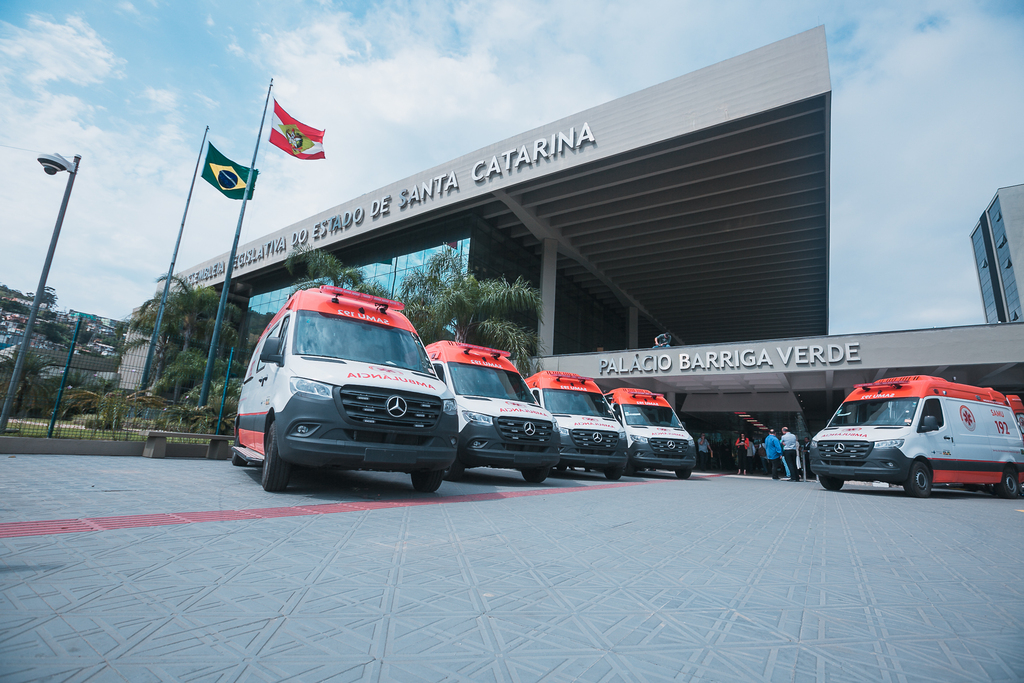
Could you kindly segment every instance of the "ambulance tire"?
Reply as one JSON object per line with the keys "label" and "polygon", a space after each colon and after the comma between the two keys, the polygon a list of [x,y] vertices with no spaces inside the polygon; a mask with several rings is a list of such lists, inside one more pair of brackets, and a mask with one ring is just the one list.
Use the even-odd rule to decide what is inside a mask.
{"label": "ambulance tire", "polygon": [[604,470],[605,478],[612,481],[618,481],[622,476],[624,472],[624,468],[621,466],[613,466]]}
{"label": "ambulance tire", "polygon": [[565,464],[559,463],[555,468],[556,471],[560,472],[564,472],[567,470],[568,466],[569,465]]}
{"label": "ambulance tire", "polygon": [[830,491],[837,491],[841,490],[845,482],[843,479],[823,475],[819,475],[818,479],[823,488]]}
{"label": "ambulance tire", "polygon": [[552,467],[539,467],[535,468],[526,468],[520,471],[525,481],[529,483],[539,484],[546,480]]}
{"label": "ambulance tire", "polygon": [[443,480],[445,472],[444,470],[433,470],[431,471],[421,471],[411,472],[411,478],[413,487],[417,492],[432,493],[438,490]]}
{"label": "ambulance tire", "polygon": [[677,478],[682,479],[687,479],[691,476],[691,469],[681,469],[674,470]]}
{"label": "ambulance tire", "polygon": [[279,492],[286,489],[291,474],[291,465],[281,459],[278,449],[276,435],[276,423],[271,423],[268,433],[262,473],[262,488],[268,492]]}
{"label": "ambulance tire", "polygon": [[930,495],[932,486],[932,474],[930,469],[925,462],[918,460],[912,464],[909,475],[903,486],[907,495],[920,498],[925,498]]}
{"label": "ambulance tire", "polygon": [[465,472],[465,466],[457,457],[448,468],[443,471],[443,479],[449,481],[456,482],[461,480]]}
{"label": "ambulance tire", "polygon": [[248,462],[243,458],[233,451],[231,461],[232,465],[239,467],[243,467],[247,466]]}
{"label": "ambulance tire", "polygon": [[1006,468],[1003,472],[1000,481],[996,486],[996,494],[1000,497],[1006,499],[1017,499],[1020,495],[1020,486],[1018,476],[1016,469]]}

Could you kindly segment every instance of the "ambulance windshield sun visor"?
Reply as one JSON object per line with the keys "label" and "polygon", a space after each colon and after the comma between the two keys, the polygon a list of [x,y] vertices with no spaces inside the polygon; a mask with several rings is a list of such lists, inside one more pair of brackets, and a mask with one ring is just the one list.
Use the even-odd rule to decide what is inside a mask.
{"label": "ambulance windshield sun visor", "polygon": [[662,406],[644,406],[628,404],[622,404],[621,408],[627,425],[636,426],[656,426],[683,429],[681,424],[671,408]]}
{"label": "ambulance windshield sun visor", "polygon": [[429,360],[416,336],[411,331],[363,322],[344,317],[311,311],[298,311],[295,335],[295,355],[326,357],[397,367],[433,375]]}
{"label": "ambulance windshield sun visor", "polygon": [[829,423],[828,427],[874,426],[911,426],[920,399],[907,397],[878,400],[849,401],[843,404]]}
{"label": "ambulance windshield sun visor", "polygon": [[535,403],[531,393],[519,374],[502,369],[477,366],[464,363],[450,363],[448,367],[454,387],[456,393],[462,395],[512,400],[530,403]]}
{"label": "ambulance windshield sun visor", "polygon": [[612,417],[602,396],[594,393],[565,390],[543,389],[544,405],[551,413],[560,414],[581,415],[603,417]]}

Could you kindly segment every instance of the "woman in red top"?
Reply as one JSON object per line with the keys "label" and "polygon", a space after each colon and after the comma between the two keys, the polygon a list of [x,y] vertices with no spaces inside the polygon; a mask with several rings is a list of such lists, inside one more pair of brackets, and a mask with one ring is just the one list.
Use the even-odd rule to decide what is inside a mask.
{"label": "woman in red top", "polygon": [[743,475],[747,474],[748,462],[748,458],[749,438],[741,433],[735,443],[736,460],[738,469],[736,474]]}

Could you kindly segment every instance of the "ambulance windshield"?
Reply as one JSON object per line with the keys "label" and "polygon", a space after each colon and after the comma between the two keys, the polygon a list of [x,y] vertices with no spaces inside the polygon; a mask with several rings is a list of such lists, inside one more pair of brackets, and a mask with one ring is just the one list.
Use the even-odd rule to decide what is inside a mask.
{"label": "ambulance windshield", "polygon": [[433,374],[429,359],[417,336],[409,330],[394,328],[353,320],[345,317],[310,311],[298,311],[297,316],[294,353],[298,355],[335,358],[397,367],[429,374]]}
{"label": "ambulance windshield", "polygon": [[912,424],[919,400],[918,398],[893,398],[891,399],[852,401],[846,402],[841,406],[827,427],[868,426],[908,426]]}
{"label": "ambulance windshield", "polygon": [[682,425],[671,408],[663,406],[644,406],[629,404],[622,404],[621,408],[626,424],[633,426],[652,426],[669,427],[681,429]]}
{"label": "ambulance windshield", "polygon": [[451,362],[448,366],[455,392],[462,395],[513,400],[530,403],[535,403],[533,396],[519,374],[499,368],[493,368],[471,365],[465,363]]}
{"label": "ambulance windshield", "polygon": [[560,414],[579,415],[603,417],[612,417],[612,416],[602,395],[590,392],[555,389],[543,389],[545,406],[551,413]]}

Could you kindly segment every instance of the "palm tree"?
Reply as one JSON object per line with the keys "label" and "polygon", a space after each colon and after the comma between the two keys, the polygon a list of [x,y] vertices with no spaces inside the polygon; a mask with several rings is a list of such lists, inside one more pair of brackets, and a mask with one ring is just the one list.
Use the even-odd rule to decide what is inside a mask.
{"label": "palm tree", "polygon": [[[152,380],[155,385],[163,373],[166,365],[171,362],[180,354],[188,354],[193,342],[200,340],[204,341],[211,336],[220,296],[212,287],[194,286],[180,276],[173,276],[171,289],[167,299],[160,336],[157,341],[157,367]],[[147,345],[152,334],[161,297],[157,295],[145,302],[129,321],[129,330],[139,336],[128,344],[128,348]],[[233,344],[238,332],[229,325],[225,325],[221,334],[222,343]],[[240,308],[229,303],[225,310],[225,322],[237,321],[240,317]],[[179,381],[175,389],[175,401],[180,387]],[[157,282],[162,282],[167,276],[162,276]]]}
{"label": "palm tree", "polygon": [[[56,376],[62,363],[29,350],[26,354],[19,385],[16,392],[12,415],[18,415],[23,412],[29,415],[38,415],[43,414],[52,407],[57,388]],[[0,388],[6,393],[13,374],[18,347],[11,347],[11,352],[0,357],[0,376],[4,381],[0,382]]]}
{"label": "palm tree", "polygon": [[426,344],[448,338],[460,343],[475,343],[509,351],[520,370],[527,372],[532,368],[530,358],[540,352],[540,343],[538,335],[514,322],[513,318],[524,314],[542,317],[542,301],[540,292],[521,276],[512,284],[503,279],[479,280],[469,272],[466,259],[453,250],[442,250],[431,257],[424,269],[408,275],[401,286],[401,298],[406,306],[405,312]]}
{"label": "palm tree", "polygon": [[301,269],[304,274],[293,286],[293,292],[328,285],[344,288],[382,297],[388,297],[388,292],[376,282],[366,280],[360,268],[346,265],[333,255],[309,245],[303,245],[292,252],[285,261],[286,268],[293,275]]}

